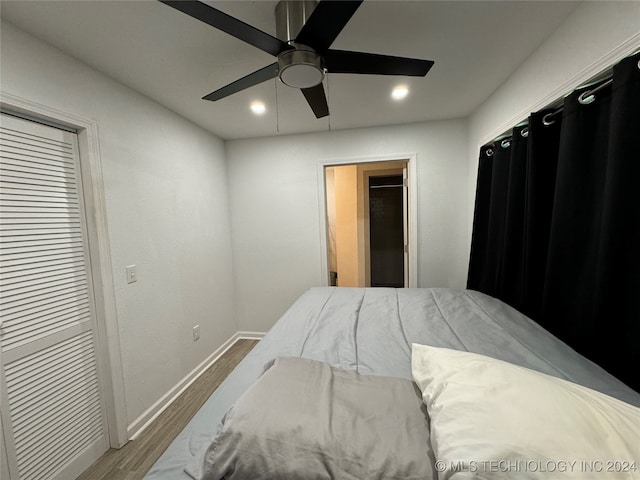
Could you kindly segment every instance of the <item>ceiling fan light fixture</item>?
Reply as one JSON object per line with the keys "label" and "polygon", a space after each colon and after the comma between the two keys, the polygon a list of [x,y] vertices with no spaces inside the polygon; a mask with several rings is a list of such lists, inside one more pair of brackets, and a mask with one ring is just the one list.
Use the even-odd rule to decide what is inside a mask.
{"label": "ceiling fan light fixture", "polygon": [[392,91],[391,96],[394,100],[400,100],[404,99],[408,95],[409,91],[408,87],[404,85],[400,85],[395,87]]}
{"label": "ceiling fan light fixture", "polygon": [[283,52],[278,58],[279,70],[279,78],[285,85],[296,88],[310,88],[316,86],[322,82],[324,78],[324,70],[322,66],[322,59],[318,54],[311,50],[297,49]]}

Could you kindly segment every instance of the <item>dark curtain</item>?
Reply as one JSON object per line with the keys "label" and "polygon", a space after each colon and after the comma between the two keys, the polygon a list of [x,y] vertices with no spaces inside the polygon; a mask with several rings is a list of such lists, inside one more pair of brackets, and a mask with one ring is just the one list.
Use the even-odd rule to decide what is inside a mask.
{"label": "dark curtain", "polygon": [[496,149],[492,146],[485,146],[481,148],[478,169],[474,217],[467,287],[474,290],[487,291],[487,276],[492,270],[489,266],[488,233],[490,198],[493,163],[493,156]]}
{"label": "dark curtain", "polygon": [[532,114],[526,126],[514,128],[511,137],[483,147],[480,154],[468,287],[501,299],[528,315],[575,349],[600,365],[635,389],[640,390],[640,251],[640,53],[614,66],[612,82],[602,82],[574,92],[565,98],[561,113],[549,110]]}
{"label": "dark curtain", "polygon": [[541,313],[550,232],[555,193],[555,188],[562,117],[558,115],[551,117],[547,123],[542,120],[553,111],[547,110],[532,114],[529,127],[530,137],[527,154],[528,158],[537,159],[527,163],[525,222],[522,284],[523,288],[523,304],[518,306],[527,315],[538,320],[543,326],[550,328]]}

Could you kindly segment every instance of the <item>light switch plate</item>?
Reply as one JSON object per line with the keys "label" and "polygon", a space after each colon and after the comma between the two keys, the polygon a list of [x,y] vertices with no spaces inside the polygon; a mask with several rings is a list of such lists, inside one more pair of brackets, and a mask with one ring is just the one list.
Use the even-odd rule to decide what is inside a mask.
{"label": "light switch plate", "polygon": [[195,325],[193,328],[193,341],[195,342],[199,340],[200,336],[200,327],[199,325]]}
{"label": "light switch plate", "polygon": [[131,265],[126,267],[126,273],[127,283],[129,284],[137,282],[137,274],[136,265]]}

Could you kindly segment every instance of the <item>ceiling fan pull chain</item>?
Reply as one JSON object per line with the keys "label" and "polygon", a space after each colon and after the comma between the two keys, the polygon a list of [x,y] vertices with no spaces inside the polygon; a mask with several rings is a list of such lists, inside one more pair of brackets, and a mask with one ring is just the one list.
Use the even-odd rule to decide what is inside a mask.
{"label": "ceiling fan pull chain", "polygon": [[274,79],[275,96],[276,104],[276,133],[279,133],[279,116],[278,87],[278,79],[276,76]]}
{"label": "ceiling fan pull chain", "polygon": [[[331,103],[330,102],[330,94],[329,81],[329,77],[328,73],[325,68],[326,87],[327,93],[327,104]],[[327,114],[328,120],[328,130],[331,131],[331,116],[330,111],[328,115]]]}

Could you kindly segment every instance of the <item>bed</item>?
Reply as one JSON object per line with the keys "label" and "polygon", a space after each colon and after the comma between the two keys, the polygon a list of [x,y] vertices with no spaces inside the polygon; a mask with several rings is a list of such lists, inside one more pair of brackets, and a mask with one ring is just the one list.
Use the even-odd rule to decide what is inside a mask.
{"label": "bed", "polygon": [[[617,399],[628,415],[635,415],[640,405],[640,395],[596,365],[574,351],[531,320],[498,300],[475,291],[437,288],[424,289],[350,288],[321,287],[308,290],[298,299],[213,394],[146,475],[145,480],[191,479],[198,476],[197,467],[212,441],[225,414],[259,379],[270,362],[279,357],[299,357],[365,376],[415,380],[415,373],[412,369],[412,346],[420,345],[434,347],[433,352],[471,352],[555,378],[565,380]],[[619,458],[630,471],[639,458]],[[638,478],[634,471],[629,478]]]}

